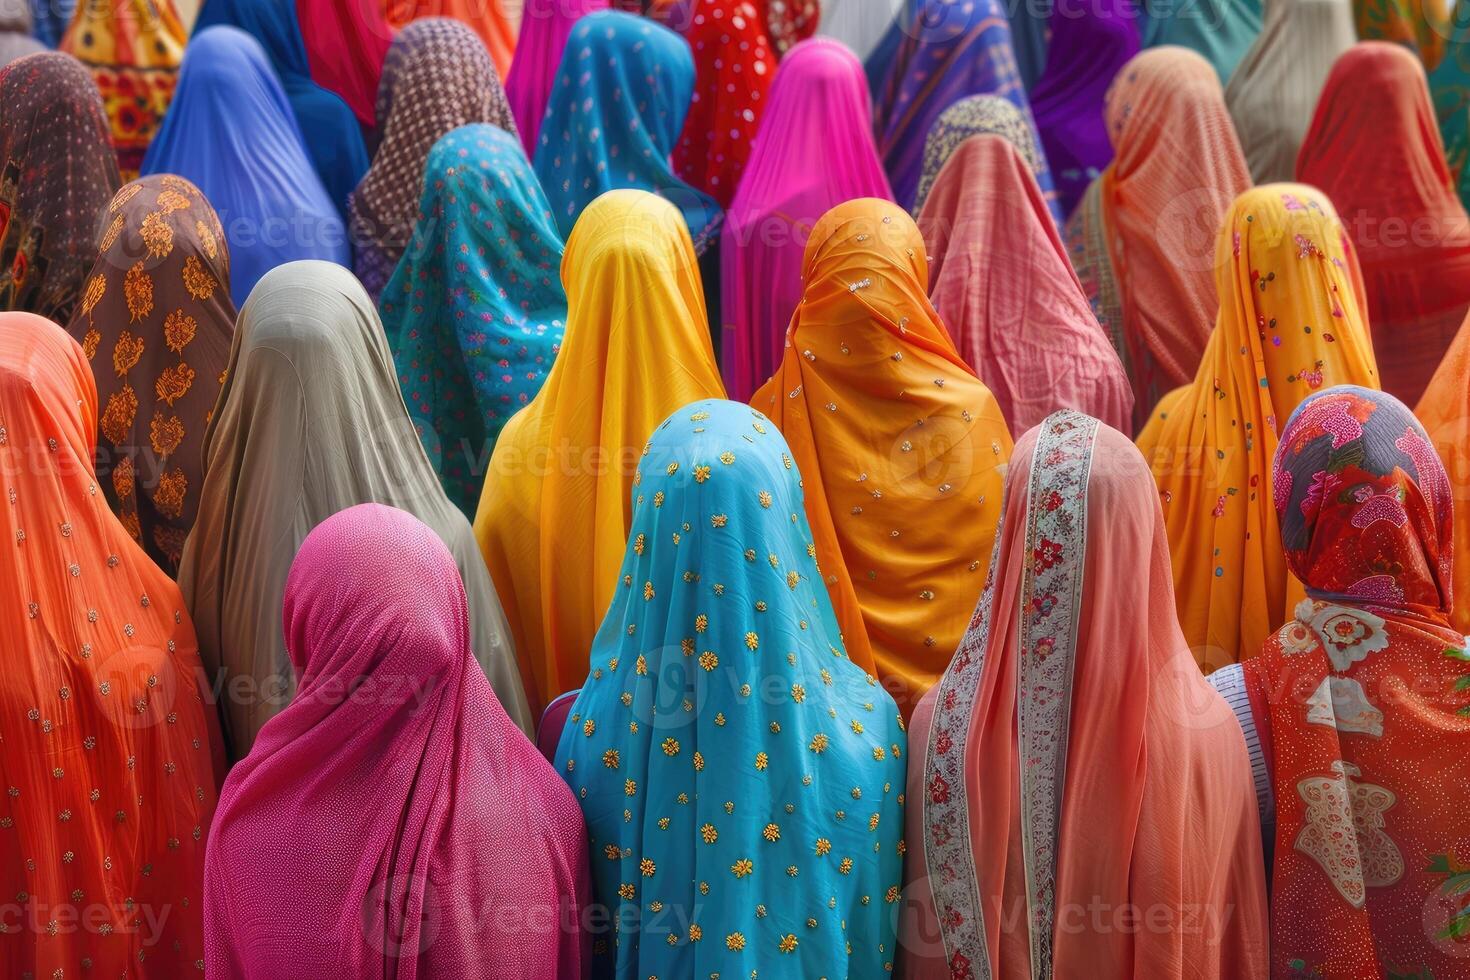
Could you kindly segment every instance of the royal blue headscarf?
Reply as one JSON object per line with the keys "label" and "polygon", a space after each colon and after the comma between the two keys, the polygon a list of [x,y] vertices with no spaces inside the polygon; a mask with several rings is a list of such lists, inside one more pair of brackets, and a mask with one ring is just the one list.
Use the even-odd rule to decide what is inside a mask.
{"label": "royal blue headscarf", "polygon": [[906,742],[894,701],[845,654],[804,511],[799,473],[775,424],[745,405],[709,399],[679,409],[653,433],[634,479],[630,538],[617,591],[591,649],[589,676],[571,710],[555,761],[583,807],[592,853],[593,897],[621,926],[594,937],[593,977],[820,977],[874,980],[891,977],[901,873]]}
{"label": "royal blue headscarf", "polygon": [[367,171],[369,160],[360,125],[344,100],[311,80],[307,55],[293,0],[207,0],[194,26],[194,35],[213,25],[237,26],[259,40],[286,93],[314,168],[345,221],[347,196]]}
{"label": "royal blue headscarf", "polygon": [[449,498],[473,520],[491,452],[504,423],[539,392],[562,341],[568,304],[559,274],[564,244],[518,138],[491,124],[472,124],[452,130],[436,142],[428,155],[414,237],[380,297],[380,312],[408,409]]}
{"label": "royal blue headscarf", "polygon": [[909,209],[913,204],[920,175],[926,138],[937,117],[954,102],[971,95],[992,94],[1011,100],[1035,129],[1011,42],[1011,29],[1002,0],[910,0],[867,65],[875,97],[875,129],[879,148],[898,204]]}
{"label": "royal blue headscarf", "polygon": [[49,47],[56,49],[75,11],[78,0],[29,0],[32,13],[32,35]]}
{"label": "royal blue headscarf", "polygon": [[681,132],[693,95],[696,68],[688,45],[678,34],[646,19],[622,12],[602,11],[583,17],[571,30],[553,86],[534,158],[535,169],[564,238],[586,205],[607,190],[631,188],[656,193],[681,210],[699,255],[717,238],[723,215],[715,199],[678,179],[668,159]]}
{"label": "royal blue headscarf", "polygon": [[301,259],[320,259],[350,265],[344,222],[312,166],[290,106],[262,46],[250,34],[230,26],[216,26],[196,34],[188,45],[172,103],[144,158],[141,174],[174,173],[193,181],[214,207],[226,232],[231,258],[232,298],[241,307],[259,278],[275,266]]}

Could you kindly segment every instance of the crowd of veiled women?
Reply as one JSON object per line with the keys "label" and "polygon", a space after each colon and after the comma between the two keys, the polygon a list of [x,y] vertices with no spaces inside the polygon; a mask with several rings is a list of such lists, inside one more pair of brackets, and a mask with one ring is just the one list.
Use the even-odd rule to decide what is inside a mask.
{"label": "crowd of veiled women", "polygon": [[1268,977],[1296,980],[1470,977],[1470,215],[1470,10],[1407,0],[535,0],[311,0],[0,0],[0,954],[3,979],[695,978]]}

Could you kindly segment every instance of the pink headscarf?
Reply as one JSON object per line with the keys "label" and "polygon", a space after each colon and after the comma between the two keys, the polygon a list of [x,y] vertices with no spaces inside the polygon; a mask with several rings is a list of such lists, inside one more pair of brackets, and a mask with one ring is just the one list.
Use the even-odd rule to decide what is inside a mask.
{"label": "pink headscarf", "polygon": [[524,7],[514,56],[505,83],[506,92],[520,137],[528,158],[533,159],[540,128],[553,84],[569,34],[575,22],[584,15],[609,8],[609,0],[529,0]]}
{"label": "pink headscarf", "polygon": [[861,62],[841,43],[821,37],[796,44],[780,63],[746,168],[727,216],[722,238],[722,271],[723,373],[730,398],[745,401],[778,369],[785,330],[802,296],[801,270],[803,253],[812,227],[833,206],[856,198],[873,197],[894,200],[872,138],[870,99]]}
{"label": "pink headscarf", "polygon": [[981,134],[965,140],[942,168],[917,220],[930,255],[930,295],[959,352],[996,397],[1011,432],[1023,432],[1057,409],[1071,408],[1093,416],[1122,431],[1131,431],[1133,392],[1118,355],[1093,312],[1072,267],[1031,168],[1018,149],[1001,135]]}
{"label": "pink headscarf", "polygon": [[436,978],[499,980],[580,976],[586,956],[577,919],[588,892],[587,843],[579,807],[562,780],[506,716],[470,651],[466,597],[453,557],[432,531],[406,512],[368,503],[334,514],[305,537],[285,587],[283,631],[300,686],[293,702],[262,728],[248,757],[238,763],[225,782],[205,864],[206,971],[214,979],[341,976],[356,980]]}

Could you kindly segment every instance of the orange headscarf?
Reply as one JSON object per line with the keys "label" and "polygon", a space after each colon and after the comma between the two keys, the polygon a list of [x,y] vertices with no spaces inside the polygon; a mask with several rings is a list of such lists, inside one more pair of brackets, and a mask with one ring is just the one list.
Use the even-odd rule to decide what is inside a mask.
{"label": "orange headscarf", "polygon": [[1004,513],[988,587],[961,645],[939,684],[922,701],[910,725],[906,818],[908,900],[900,924],[900,973],[908,980],[1076,978],[1259,980],[1267,975],[1266,899],[1256,801],[1245,739],[1230,709],[1199,673],[1177,624],[1164,528],[1148,468],[1125,436],[1075,412],[1058,412],[1021,438],[1007,478]]}
{"label": "orange headscarf", "polygon": [[1297,179],[1322,189],[1331,198],[1353,243],[1362,269],[1383,388],[1409,404],[1418,399],[1470,305],[1470,219],[1456,193],[1422,65],[1406,48],[1385,42],[1361,42],[1340,56],[1328,78],[1297,161]]}
{"label": "orange headscarf", "polygon": [[1167,46],[1146,50],[1126,64],[1106,95],[1106,125],[1116,156],[1091,187],[1067,228],[1074,249],[1090,254],[1077,264],[1095,299],[1105,290],[1116,292],[1117,310],[1099,311],[1106,320],[1111,312],[1120,322],[1106,322],[1127,362],[1135,393],[1135,419],[1141,424],[1164,393],[1192,379],[1215,321],[1218,304],[1213,280],[1215,245],[1221,221],[1236,196],[1252,184],[1215,69],[1203,57],[1187,49]]}
{"label": "orange headscarf", "polygon": [[583,211],[567,240],[561,269],[568,302],[565,341],[538,395],[506,424],[496,442],[473,526],[513,632],[527,698],[538,716],[549,701],[586,680],[592,641],[613,597],[630,527],[633,479],[640,453],[656,426],[675,410],[699,399],[725,397],[714,357],[698,267],[690,236],[679,210],[657,196],[638,190],[612,190],[598,197]]}
{"label": "orange headscarf", "polygon": [[518,30],[518,23],[508,15],[500,0],[383,0],[386,20],[393,28],[399,29],[416,20],[432,17],[442,17],[456,20],[469,26],[482,40],[494,64],[499,78],[506,79],[514,55]]}
{"label": "orange headscarf", "polygon": [[1455,545],[1453,551],[1455,590],[1451,619],[1459,633],[1470,635],[1470,386],[1465,379],[1470,378],[1470,316],[1467,317],[1415,409],[1415,414],[1423,425],[1447,472],[1453,494]]}
{"label": "orange headscarf", "polygon": [[803,258],[804,296],[789,326],[784,356],[776,375],[751,399],[784,433],[804,481],[806,507],[819,560],[850,658],[876,673],[906,716],[942,671],[963,633],[985,578],[1011,440],[996,400],[960,357],[925,292],[928,270],[924,242],[910,216],[891,202],[866,197],[834,207],[814,227]]}
{"label": "orange headscarf", "polygon": [[1362,301],[1361,278],[1343,228],[1325,195],[1302,184],[1269,184],[1242,193],[1226,216],[1216,253],[1216,285],[1220,303],[1218,319],[1193,382],[1167,395],[1137,441],[1156,476],[1167,523],[1181,627],[1205,672],[1257,655],[1265,638],[1288,616],[1288,590],[1300,594],[1287,572],[1271,496],[1271,465],[1279,428],[1298,404],[1314,391],[1342,383],[1377,388],[1377,374]]}
{"label": "orange headscarf", "polygon": [[1066,407],[1086,412],[1121,430],[1131,431],[1133,395],[1121,362],[1092,311],[1071,266],[1041,190],[1021,152],[1003,136],[985,134],[966,139],[943,166],[917,219],[931,258],[931,299],[945,320],[958,351],[994,394],[1011,431],[1025,431],[1055,410]]}
{"label": "orange headscarf", "polygon": [[92,468],[98,427],[98,401],[91,369],[81,347],[55,324],[29,313],[0,313],[0,470],[9,500],[1,509],[0,630],[6,635],[0,684],[0,781],[9,791],[0,795],[0,892],[21,905],[7,910],[0,936],[0,960],[8,977],[101,976],[164,980],[193,975],[204,952],[202,910],[205,841],[216,800],[214,708],[203,698],[197,640],[178,588],[142,551],[109,508]]}

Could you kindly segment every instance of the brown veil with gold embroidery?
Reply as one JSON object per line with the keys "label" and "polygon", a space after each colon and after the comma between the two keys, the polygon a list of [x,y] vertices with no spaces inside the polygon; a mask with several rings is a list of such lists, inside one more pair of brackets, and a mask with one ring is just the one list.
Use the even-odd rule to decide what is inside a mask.
{"label": "brown veil with gold embroidery", "polygon": [[236,314],[230,294],[228,250],[219,220],[209,202],[191,182],[173,175],[152,175],[128,183],[115,195],[102,220],[98,255],[67,330],[83,346],[96,379],[101,408],[97,471],[100,484],[126,529],[171,576],[176,572],[185,537],[193,524],[202,474],[200,439],[220,391]]}

